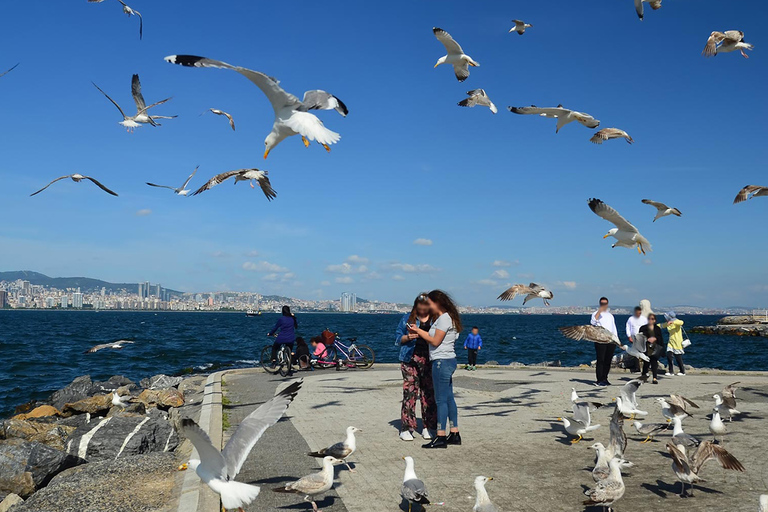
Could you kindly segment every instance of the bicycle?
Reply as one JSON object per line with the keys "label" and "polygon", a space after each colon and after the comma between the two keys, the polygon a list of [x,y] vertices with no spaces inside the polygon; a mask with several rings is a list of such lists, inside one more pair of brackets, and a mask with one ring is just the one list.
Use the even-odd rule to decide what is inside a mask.
{"label": "bicycle", "polygon": [[333,345],[327,347],[322,357],[313,362],[313,366],[318,369],[336,367],[338,371],[343,366],[364,369],[368,369],[372,367],[375,361],[375,353],[372,348],[366,345],[360,345],[356,344],[357,338],[347,338],[349,345],[343,343],[337,334]]}
{"label": "bicycle", "polygon": [[279,373],[281,376],[285,377],[291,374],[293,370],[292,365],[292,361],[293,355],[289,346],[285,344],[282,344],[277,351],[275,360],[272,359],[273,344],[269,344],[262,349],[260,361],[263,369],[271,374],[275,374]]}

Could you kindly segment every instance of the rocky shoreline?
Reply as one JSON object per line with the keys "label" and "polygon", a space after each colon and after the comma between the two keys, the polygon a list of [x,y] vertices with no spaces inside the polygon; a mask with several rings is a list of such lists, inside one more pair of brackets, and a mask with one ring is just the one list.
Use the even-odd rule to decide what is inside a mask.
{"label": "rocky shoreline", "polygon": [[[188,401],[189,394],[198,393],[203,377],[194,376],[187,378],[157,375],[136,383],[122,376],[114,376],[105,381],[94,381],[88,376],[80,376],[67,386],[53,393],[47,400],[18,406],[13,417],[0,421],[0,512],[113,510],[136,511],[162,510],[173,498],[176,461],[175,450],[181,443],[174,427]],[[123,403],[113,399],[116,393]]]}
{"label": "rocky shoreline", "polygon": [[703,334],[726,335],[747,336],[768,337],[768,321],[752,316],[728,316],[719,320],[716,326],[696,326],[690,329],[691,333]]}

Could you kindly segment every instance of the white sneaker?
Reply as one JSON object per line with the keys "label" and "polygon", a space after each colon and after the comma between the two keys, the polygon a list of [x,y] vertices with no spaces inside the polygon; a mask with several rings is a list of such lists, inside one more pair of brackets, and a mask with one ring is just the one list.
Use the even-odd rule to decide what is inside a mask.
{"label": "white sneaker", "polygon": [[686,376],[686,374],[684,373],[678,373],[674,376]]}
{"label": "white sneaker", "polygon": [[432,438],[432,436],[427,428],[424,428],[421,434],[423,439],[427,440],[431,440]]}
{"label": "white sneaker", "polygon": [[401,440],[406,441],[412,441],[415,439],[414,438],[410,431],[402,431],[399,436]]}
{"label": "white sneaker", "polygon": [[665,376],[675,376],[672,373],[668,372],[667,373],[666,371]]}

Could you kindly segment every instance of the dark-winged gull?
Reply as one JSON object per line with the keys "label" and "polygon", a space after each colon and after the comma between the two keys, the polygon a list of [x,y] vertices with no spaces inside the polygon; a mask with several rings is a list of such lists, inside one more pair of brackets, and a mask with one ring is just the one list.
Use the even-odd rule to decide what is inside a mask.
{"label": "dark-winged gull", "polygon": [[683,431],[681,418],[675,416],[672,420],[673,428],[672,441],[681,451],[685,451],[686,449],[699,446],[701,442],[698,438]]}
{"label": "dark-winged gull", "polygon": [[476,500],[472,510],[475,512],[498,512],[498,508],[492,503],[485,488],[486,483],[493,480],[493,477],[477,476],[474,481],[474,487],[476,491]]}
{"label": "dark-winged gull", "polygon": [[154,187],[162,188],[166,188],[174,191],[175,194],[183,196],[187,196],[189,194],[190,190],[186,188],[192,178],[198,170],[199,166],[198,165],[182,185],[182,186],[177,188],[169,186],[159,185],[150,182],[146,182],[147,185]]}
{"label": "dark-winged gull", "polygon": [[507,107],[510,112],[522,115],[538,115],[542,117],[557,119],[556,134],[564,126],[574,121],[577,121],[584,126],[590,128],[596,128],[600,125],[600,121],[588,114],[564,108],[562,104],[555,107],[549,107],[541,108],[534,105],[527,107]]}
{"label": "dark-winged gull", "polygon": [[653,10],[657,10],[661,8],[662,4],[662,0],[634,0],[636,11],[638,16],[641,21],[644,19],[644,3],[649,3],[649,4]]}
{"label": "dark-winged gull", "polygon": [[305,496],[303,501],[310,501],[314,512],[318,512],[318,508],[314,498],[317,495],[323,494],[333,487],[334,471],[334,464],[341,461],[331,456],[327,456],[323,458],[321,471],[303,477],[282,487],[273,489],[275,492],[300,494]]}
{"label": "dark-winged gull", "polygon": [[193,420],[187,418],[181,419],[178,429],[186,438],[190,440],[197,451],[200,459],[192,459],[179,469],[191,468],[195,470],[200,479],[221,496],[223,509],[235,509],[251,503],[259,495],[260,487],[234,480],[253,447],[267,428],[275,424],[281,418],[300,389],[303,381],[299,380],[291,383],[246,417],[242,421],[221,452],[213,445],[209,437]]}
{"label": "dark-winged gull", "polygon": [[618,457],[623,459],[628,442],[626,434],[624,430],[624,417],[617,405],[612,413],[609,428],[609,440],[608,453],[612,459],[612,457]]}
{"label": "dark-winged gull", "polygon": [[215,186],[232,177],[235,178],[234,183],[236,184],[241,181],[250,181],[251,188],[255,188],[253,180],[257,181],[263,193],[269,201],[276,198],[277,194],[272,187],[268,175],[268,171],[253,168],[249,169],[242,169],[224,172],[213,177],[191,195],[197,195],[205,191],[209,190]]}
{"label": "dark-winged gull", "polygon": [[533,25],[525,22],[521,20],[516,19],[511,22],[515,24],[508,32],[516,32],[520,35],[524,34],[527,28],[533,28]]}
{"label": "dark-winged gull", "polygon": [[768,196],[768,187],[764,186],[751,185],[747,185],[741,189],[735,198],[732,204],[737,204],[745,201],[754,197]]}
{"label": "dark-winged gull", "polygon": [[668,399],[666,399],[670,404],[675,405],[685,411],[689,413],[689,406],[698,409],[700,408],[696,403],[689,399],[684,396],[677,394],[670,394]]}
{"label": "dark-winged gull", "polygon": [[156,116],[147,114],[150,108],[163,104],[171,99],[170,97],[147,106],[141,91],[141,84],[138,74],[132,75],[132,94],[137,110],[136,114],[132,116],[126,115],[121,106],[105,92],[94,83],[93,84],[119,111],[124,119],[118,123],[124,126],[130,133],[142,124],[149,124],[153,126],[159,126],[156,119],[172,119],[178,116]]}
{"label": "dark-winged gull", "polygon": [[[73,181],[77,183],[83,180],[89,180],[101,189],[111,195],[117,196],[118,194],[109,189],[94,178],[76,173],[73,174],[62,176],[55,179],[50,182],[45,186],[39,190],[29,195],[32,196],[36,195],[43,191],[53,184],[61,180],[69,178]],[[113,348],[122,348],[120,347],[110,347]],[[106,344],[109,345],[114,345],[112,344]]]}
{"label": "dark-winged gull", "polygon": [[705,57],[713,57],[720,53],[726,53],[738,50],[745,59],[749,57],[743,50],[752,50],[754,46],[744,41],[744,32],[737,30],[730,30],[723,32],[715,31],[711,32],[704,49],[702,53]]}
{"label": "dark-winged gull", "polygon": [[[689,457],[672,442],[668,442],[666,446],[667,451],[673,458],[672,468],[675,474],[681,483],[681,497],[693,497],[693,484],[699,481],[704,481],[699,477],[699,473],[705,463],[710,460],[716,459],[724,469],[744,472],[745,468],[736,458],[722,447],[709,441],[704,441],[698,447],[694,453]],[[690,484],[690,492],[686,494],[686,484]]]}
{"label": "dark-winged gull", "polygon": [[595,133],[590,139],[590,141],[596,144],[600,145],[604,142],[613,139],[622,138],[626,139],[627,143],[630,144],[634,143],[633,139],[626,131],[616,128],[604,128]]}
{"label": "dark-winged gull", "polygon": [[458,102],[458,106],[469,107],[473,107],[477,105],[489,107],[492,113],[497,114],[498,110],[494,103],[490,99],[484,89],[477,89],[466,92],[469,97]]}
{"label": "dark-winged gull", "polygon": [[579,325],[575,326],[568,326],[557,328],[566,337],[578,341],[587,341],[598,344],[614,344],[631,355],[645,361],[649,361],[649,357],[635,349],[629,345],[623,345],[618,337],[611,332],[601,326],[585,325]]}
{"label": "dark-winged gull", "polygon": [[232,115],[222,110],[217,109],[213,108],[207,109],[215,115],[227,117],[229,124],[233,131],[235,131],[235,125],[234,120]]}
{"label": "dark-winged gull", "polygon": [[356,439],[355,434],[363,431],[353,426],[349,426],[346,430],[346,436],[344,441],[336,443],[332,445],[314,452],[309,452],[308,455],[312,457],[321,458],[328,456],[331,456],[342,461],[350,471],[354,472],[355,470],[350,467],[347,458],[353,454],[356,450]]}
{"label": "dark-winged gull", "polygon": [[[128,17],[135,15],[139,18],[140,22],[140,39],[143,39],[143,19],[141,13],[133,9],[129,6],[122,0],[117,0],[122,6],[123,12],[128,15]],[[88,0],[89,3],[101,3],[105,0]]]}
{"label": "dark-winged gull", "polygon": [[497,300],[506,301],[513,300],[518,295],[525,295],[523,306],[530,300],[537,298],[541,298],[546,306],[549,306],[549,300],[553,299],[553,293],[542,286],[535,283],[531,283],[527,286],[522,284],[516,284],[509,288],[497,297]]}
{"label": "dark-winged gull", "polygon": [[645,443],[652,442],[655,435],[661,432],[668,430],[669,426],[669,423],[642,423],[635,420],[633,424],[638,433],[647,436],[641,443]]}
{"label": "dark-winged gull", "polygon": [[663,203],[654,201],[647,199],[642,199],[642,203],[650,205],[657,209],[657,213],[653,220],[653,223],[660,218],[671,215],[674,215],[679,217],[683,215],[682,214],[679,209],[670,207]]}
{"label": "dark-winged gull", "polygon": [[328,129],[322,123],[310,110],[335,110],[343,116],[348,115],[348,109],[339,98],[322,90],[311,90],[306,92],[302,100],[280,88],[279,81],[260,72],[199,56],[185,55],[172,55],[164,58],[168,62],[188,67],[231,69],[239,73],[256,85],[266,96],[273,108],[275,115],[272,130],[265,140],[265,149],[264,158],[266,158],[271,150],[287,137],[300,134],[305,146],[309,147],[309,141],[316,141],[329,151],[329,145],[337,142],[342,138],[339,134]]}
{"label": "dark-winged gull", "polygon": [[608,462],[610,471],[608,476],[604,479],[598,481],[594,487],[583,492],[588,498],[583,504],[603,507],[605,511],[612,512],[611,506],[623,496],[625,491],[625,486],[621,474],[621,460],[617,458],[613,458]]}
{"label": "dark-winged gull", "polygon": [[588,207],[597,215],[607,221],[613,223],[616,227],[609,230],[603,238],[613,237],[617,240],[611,247],[622,247],[631,248],[636,247],[638,252],[644,254],[652,249],[650,242],[630,223],[614,209],[599,199],[592,198],[588,200]]}
{"label": "dark-winged gull", "polygon": [[[712,395],[716,402],[716,406],[721,412],[721,416],[730,420],[732,420],[732,415],[741,413],[736,408],[737,406],[735,393],[738,388],[737,385],[741,382],[735,382],[724,387],[719,397],[722,404],[718,405],[718,399],[717,395]],[[723,414],[724,411],[727,414]]]}
{"label": "dark-winged gull", "polygon": [[674,403],[671,403],[671,399],[669,400],[664,397],[660,397],[655,399],[661,406],[663,415],[667,420],[668,422],[672,421],[676,416],[682,419],[686,417],[693,416],[685,410],[686,409]]}
{"label": "dark-winged gull", "polygon": [[448,64],[452,65],[456,78],[461,83],[469,77],[469,66],[478,67],[480,65],[469,56],[465,54],[461,46],[454,40],[450,34],[441,28],[433,27],[433,32],[436,38],[443,44],[448,54],[440,58],[434,66],[435,68],[443,64]]}
{"label": "dark-winged gull", "polygon": [[6,71],[2,73],[0,73],[0,77],[2,77],[8,73],[16,68],[19,64],[18,62],[17,64],[13,66],[9,69]]}
{"label": "dark-winged gull", "polygon": [[416,476],[414,468],[414,461],[412,457],[407,456],[402,458],[406,464],[403,481],[401,488],[401,496],[409,503],[408,511],[412,512],[412,505],[415,503],[422,505],[426,505],[430,504],[427,488],[424,483]]}

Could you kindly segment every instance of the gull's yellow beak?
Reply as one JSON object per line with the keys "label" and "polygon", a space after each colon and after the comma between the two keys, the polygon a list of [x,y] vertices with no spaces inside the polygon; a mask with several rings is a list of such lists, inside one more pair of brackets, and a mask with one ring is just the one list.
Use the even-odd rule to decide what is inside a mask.
{"label": "gull's yellow beak", "polygon": [[562,421],[562,417],[558,417],[557,420],[558,421]]}
{"label": "gull's yellow beak", "polygon": [[612,398],[611,400],[612,402],[616,402],[616,398]]}
{"label": "gull's yellow beak", "polygon": [[435,64],[433,68],[439,67],[438,66],[439,64]]}
{"label": "gull's yellow beak", "polygon": [[493,477],[488,477],[488,480],[491,481],[493,480]]}
{"label": "gull's yellow beak", "polygon": [[267,159],[268,155],[270,151],[269,149],[266,149],[263,156],[264,159]]}
{"label": "gull's yellow beak", "polygon": [[184,471],[188,469],[188,464],[186,463],[184,463],[179,466],[178,466],[177,470],[180,471]]}
{"label": "gull's yellow beak", "polygon": [[[610,235],[611,234],[607,234],[602,237],[604,239],[609,237]],[[266,155],[265,153],[265,157],[266,159]]]}

